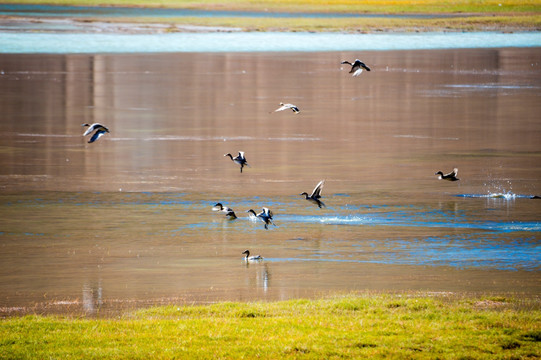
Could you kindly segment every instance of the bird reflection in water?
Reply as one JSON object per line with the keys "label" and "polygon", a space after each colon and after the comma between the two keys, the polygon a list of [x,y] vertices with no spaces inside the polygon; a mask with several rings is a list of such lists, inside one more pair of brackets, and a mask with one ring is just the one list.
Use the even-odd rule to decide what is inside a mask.
{"label": "bird reflection in water", "polygon": [[102,290],[101,281],[96,284],[83,283],[82,296],[82,300],[83,310],[88,314],[94,314],[99,311],[99,310],[103,304],[102,294]]}
{"label": "bird reflection in water", "polygon": [[[246,268],[250,268],[250,266],[256,266],[255,287],[258,288],[262,288],[264,292],[268,291],[270,284],[270,272],[267,264],[259,261],[255,262],[251,261],[243,261]],[[252,281],[249,282],[252,283]]]}

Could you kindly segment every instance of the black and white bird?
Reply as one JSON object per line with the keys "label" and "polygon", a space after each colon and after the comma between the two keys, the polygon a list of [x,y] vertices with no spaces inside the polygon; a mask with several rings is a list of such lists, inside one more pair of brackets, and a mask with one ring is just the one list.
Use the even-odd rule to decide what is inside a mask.
{"label": "black and white bird", "polygon": [[321,180],[316,186],[310,195],[308,193],[304,192],[299,195],[305,195],[305,199],[315,204],[320,208],[321,208],[326,205],[320,200],[321,196],[321,192],[325,182],[325,180]]}
{"label": "black and white bird", "polygon": [[341,64],[347,64],[351,65],[351,70],[348,72],[354,74],[351,76],[355,77],[359,76],[365,68],[367,71],[371,71],[369,67],[357,58],[352,64],[348,61],[342,61]]}
{"label": "black and white bird", "polygon": [[275,112],[282,111],[290,109],[296,114],[298,114],[300,111],[297,106],[292,104],[288,104],[280,103],[280,107],[273,112]]}
{"label": "black and white bird", "polygon": [[276,226],[272,220],[273,216],[273,214],[271,210],[265,207],[263,207],[261,212],[257,214],[255,212],[253,209],[249,209],[247,212],[251,214],[251,216],[257,218],[263,222],[264,223],[264,227],[268,230],[268,225],[270,224],[274,224],[272,225]]}
{"label": "black and white bird", "polygon": [[247,261],[259,261],[263,260],[263,257],[259,255],[250,256],[250,252],[248,249],[241,253],[244,254],[245,254],[244,260]]}
{"label": "black and white bird", "polygon": [[109,132],[108,128],[99,123],[89,124],[86,123],[81,125],[84,127],[88,127],[84,133],[83,132],[83,136],[86,136],[94,132],[94,133],[88,142],[89,143],[93,143],[106,133],[110,133]]}
{"label": "black and white bird", "polygon": [[235,157],[234,157],[229,153],[223,155],[226,156],[230,157],[233,162],[240,165],[240,172],[242,173],[244,165],[250,167],[250,165],[248,164],[243,151],[239,151],[239,154]]}
{"label": "black and white bird", "polygon": [[456,181],[460,180],[456,177],[458,172],[458,168],[454,168],[453,171],[447,174],[443,174],[443,172],[441,171],[436,172],[435,175],[438,175],[438,179],[441,180]]}
{"label": "black and white bird", "polygon": [[216,211],[224,212],[226,217],[232,220],[236,219],[237,217],[233,210],[233,209],[230,208],[222,205],[221,203],[216,203],[211,210]]}

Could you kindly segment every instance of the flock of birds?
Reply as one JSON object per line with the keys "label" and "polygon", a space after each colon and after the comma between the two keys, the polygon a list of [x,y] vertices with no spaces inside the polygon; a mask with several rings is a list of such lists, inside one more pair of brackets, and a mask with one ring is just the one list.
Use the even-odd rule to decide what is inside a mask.
{"label": "flock of birds", "polygon": [[[90,124],[85,123],[81,126],[89,128],[82,134],[85,136],[92,134],[88,143],[92,143],[96,141],[105,134],[110,132],[108,128],[103,125],[98,123]],[[257,213],[252,209],[246,211],[252,219],[260,220],[268,231],[268,225],[276,225],[273,221],[273,213],[269,208],[263,207],[261,212]],[[321,193],[326,180],[321,180],[316,186],[310,194],[303,192],[300,195],[305,197],[306,200],[316,205],[321,208],[326,206],[321,200]],[[371,71],[369,67],[357,58],[353,63],[346,61],[342,61],[341,64],[346,64],[352,66],[349,72],[354,77],[359,76],[364,70]],[[239,151],[238,155],[234,157],[231,153],[224,154],[224,157],[229,157],[232,161],[240,166],[240,172],[242,173],[244,167],[250,167],[245,156],[245,152]],[[216,211],[223,212],[229,220],[238,219],[234,210],[220,203],[216,203],[211,210]],[[460,179],[456,177],[459,169],[455,168],[452,172],[445,174],[440,170],[436,174],[440,180],[456,181]],[[280,103],[280,107],[273,111],[276,112],[290,110],[297,115],[301,112],[296,105],[287,103]],[[246,250],[241,254],[245,255],[244,259],[247,261],[259,261],[264,259],[260,255],[250,256],[250,251]]]}

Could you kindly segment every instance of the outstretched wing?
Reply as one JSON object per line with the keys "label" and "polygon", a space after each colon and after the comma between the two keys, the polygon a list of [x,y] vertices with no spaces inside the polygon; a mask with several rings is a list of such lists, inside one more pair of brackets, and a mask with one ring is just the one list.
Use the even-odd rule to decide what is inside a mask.
{"label": "outstretched wing", "polygon": [[272,211],[268,208],[264,207],[262,209],[262,213],[267,217],[271,219],[272,219],[273,215]]}
{"label": "outstretched wing", "polygon": [[88,129],[84,132],[83,136],[86,136],[93,132],[95,130],[104,130],[105,132],[109,132],[109,131],[106,127],[101,124],[97,123],[93,123],[95,124],[90,125]]}
{"label": "outstretched wing", "polygon": [[102,136],[106,133],[106,130],[102,129],[100,129],[96,131],[88,142],[88,143],[92,143],[96,141]]}
{"label": "outstretched wing", "polygon": [[363,62],[359,62],[360,67],[361,67],[367,70],[367,71],[371,71],[369,67],[364,63]]}
{"label": "outstretched wing", "polygon": [[325,180],[321,180],[316,186],[313,191],[311,195],[312,198],[316,199],[321,197],[321,193]]}
{"label": "outstretched wing", "polygon": [[96,128],[98,124],[93,124],[89,126],[83,134],[83,136],[86,136],[93,132]]}
{"label": "outstretched wing", "polygon": [[289,106],[285,105],[282,105],[282,106],[275,110],[274,112],[282,111],[285,110],[289,109]]}

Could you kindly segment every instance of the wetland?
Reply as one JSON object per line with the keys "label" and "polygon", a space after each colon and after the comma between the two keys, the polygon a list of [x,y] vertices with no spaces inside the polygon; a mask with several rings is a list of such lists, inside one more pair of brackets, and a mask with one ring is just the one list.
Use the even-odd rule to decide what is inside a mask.
{"label": "wetland", "polygon": [[[0,311],[3,316],[29,312],[103,314],[160,304],[203,304],[223,301],[282,300],[360,291],[393,292],[407,291],[509,294],[532,298],[539,296],[541,202],[529,198],[541,194],[541,104],[541,50],[535,48],[514,48],[338,52],[250,52],[118,54],[0,54],[0,106],[2,110],[0,149]],[[111,131],[94,143],[86,143],[81,123],[104,123]],[[246,209],[271,208],[276,226],[265,227],[247,217]],[[309,191],[322,179],[327,180],[322,193],[326,208],[319,209],[298,194]],[[354,79],[340,62],[360,57],[373,70]],[[211,208],[217,201],[234,209],[240,218],[231,222]],[[242,170],[223,154],[244,151],[250,166]],[[439,181],[434,173],[458,168],[459,182]],[[245,248],[266,258],[263,262],[246,264],[241,257]],[[281,102],[294,103],[301,111],[272,113]]]}

